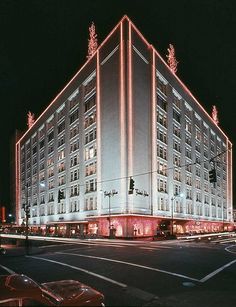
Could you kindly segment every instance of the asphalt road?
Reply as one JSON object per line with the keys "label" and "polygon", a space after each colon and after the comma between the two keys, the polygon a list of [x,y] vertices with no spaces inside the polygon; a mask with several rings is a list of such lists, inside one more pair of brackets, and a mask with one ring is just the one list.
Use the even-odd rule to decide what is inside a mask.
{"label": "asphalt road", "polygon": [[74,244],[52,244],[40,247],[39,252],[28,256],[0,256],[0,274],[5,274],[7,270],[25,274],[39,282],[45,282],[64,279],[76,279],[97,289],[105,295],[106,306],[193,306],[215,307],[231,304],[232,306],[236,305],[236,247],[235,243],[203,243],[172,241],[129,241],[107,240],[84,240]]}

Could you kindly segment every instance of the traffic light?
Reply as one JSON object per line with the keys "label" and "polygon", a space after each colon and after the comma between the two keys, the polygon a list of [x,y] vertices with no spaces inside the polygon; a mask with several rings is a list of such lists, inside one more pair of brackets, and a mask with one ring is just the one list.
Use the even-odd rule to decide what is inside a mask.
{"label": "traffic light", "polygon": [[64,193],[60,190],[58,190],[58,203],[60,203],[60,200],[64,198]]}
{"label": "traffic light", "polygon": [[134,184],[135,182],[132,178],[131,176],[130,179],[129,190],[129,194],[133,194],[134,188]]}
{"label": "traffic light", "polygon": [[211,169],[209,172],[209,179],[210,183],[215,183],[217,181],[216,176],[216,170],[215,169]]}

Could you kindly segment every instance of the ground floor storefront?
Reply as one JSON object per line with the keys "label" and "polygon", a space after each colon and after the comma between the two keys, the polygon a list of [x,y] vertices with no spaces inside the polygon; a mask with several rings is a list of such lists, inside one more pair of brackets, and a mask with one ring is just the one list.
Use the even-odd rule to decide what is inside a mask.
{"label": "ground floor storefront", "polygon": [[234,224],[224,221],[213,221],[197,219],[180,219],[174,218],[172,219],[164,217],[158,217],[135,215],[115,215],[113,216],[102,216],[89,218],[85,221],[52,222],[45,225],[35,225],[29,226],[31,233],[51,236],[70,237],[102,237],[123,238],[132,239],[139,238],[154,237],[163,234],[172,235],[211,233],[223,231],[234,231]]}

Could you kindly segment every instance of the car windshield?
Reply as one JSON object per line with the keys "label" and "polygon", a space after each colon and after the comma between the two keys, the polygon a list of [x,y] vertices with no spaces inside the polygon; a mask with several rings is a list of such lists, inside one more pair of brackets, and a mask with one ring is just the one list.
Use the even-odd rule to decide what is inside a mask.
{"label": "car windshield", "polygon": [[58,295],[56,295],[50,288],[50,292],[45,286],[41,285],[42,293],[43,297],[44,297],[48,300],[54,304],[58,305],[62,302],[63,298],[62,298]]}

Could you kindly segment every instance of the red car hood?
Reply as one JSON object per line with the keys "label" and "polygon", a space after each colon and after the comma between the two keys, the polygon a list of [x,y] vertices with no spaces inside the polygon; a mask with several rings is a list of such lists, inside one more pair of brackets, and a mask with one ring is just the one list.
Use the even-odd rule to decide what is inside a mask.
{"label": "red car hood", "polygon": [[104,296],[99,292],[94,289],[79,282],[74,280],[61,280],[63,281],[58,281],[45,283],[41,284],[50,291],[50,290],[58,296],[60,296],[63,300],[62,306],[63,305],[65,305],[69,303],[73,304],[73,301],[78,306],[87,306],[93,306],[93,302],[103,302],[104,300]]}

